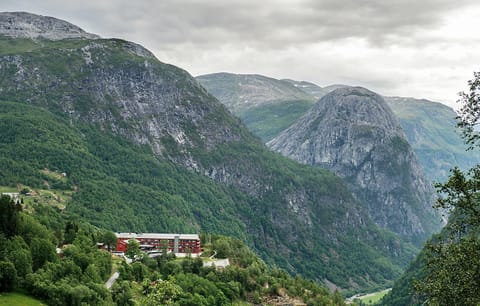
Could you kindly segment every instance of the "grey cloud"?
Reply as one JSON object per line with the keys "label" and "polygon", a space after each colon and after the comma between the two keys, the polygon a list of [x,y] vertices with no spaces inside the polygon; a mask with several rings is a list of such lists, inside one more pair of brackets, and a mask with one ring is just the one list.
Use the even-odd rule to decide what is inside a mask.
{"label": "grey cloud", "polygon": [[88,17],[83,22],[88,21],[87,28],[103,29],[105,33],[95,33],[105,36],[117,36],[129,39],[136,37],[141,41],[152,40],[157,47],[163,45],[168,48],[178,44],[190,43],[197,46],[212,47],[224,44],[239,44],[263,48],[285,48],[318,42],[361,37],[375,46],[400,40],[411,41],[413,34],[441,24],[443,14],[449,11],[470,4],[473,0],[397,0],[393,1],[379,0],[240,0],[229,1],[219,0],[202,1],[196,0],[145,0],[141,1],[113,0],[86,0],[79,2],[68,2],[57,0],[48,0],[37,5],[36,1],[18,0],[6,0],[5,6],[11,3],[17,7],[28,2],[35,10],[50,5],[50,12],[60,12],[59,17],[71,15],[70,21],[74,22],[81,16]]}
{"label": "grey cloud", "polygon": [[[463,75],[469,75],[479,61],[480,38],[475,35],[462,37],[454,32],[447,36],[439,30],[449,15],[474,5],[478,6],[478,0],[254,0],[79,0],[75,1],[55,0],[1,0],[0,11],[22,10],[64,19],[90,32],[106,37],[118,37],[139,43],[151,50],[162,60],[178,65],[196,74],[227,70],[240,73],[258,73],[280,78],[284,77],[309,80],[324,85],[337,82],[362,85],[385,94],[396,95],[417,95],[425,97],[449,97],[449,92],[455,94],[464,83]],[[457,83],[451,80],[451,74],[456,75]],[[452,71],[451,67],[458,67],[459,71]]]}
{"label": "grey cloud", "polygon": [[249,0],[237,1],[215,1],[172,0],[168,1],[154,1],[124,2],[115,10],[101,13],[114,19],[120,18],[130,25],[123,28],[124,32],[148,33],[160,44],[174,45],[187,42],[200,46],[234,43],[271,48],[297,46],[314,42],[352,38],[362,38],[373,44],[379,44],[400,40],[411,40],[412,35],[441,24],[443,15],[449,11],[470,3],[472,1],[428,0],[419,1],[407,0],[390,1],[374,0],[361,1],[357,0],[266,1]]}

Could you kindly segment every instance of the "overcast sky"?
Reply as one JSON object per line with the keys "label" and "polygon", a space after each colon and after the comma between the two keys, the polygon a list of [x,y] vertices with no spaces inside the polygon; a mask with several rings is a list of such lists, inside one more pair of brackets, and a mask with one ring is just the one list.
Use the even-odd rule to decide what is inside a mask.
{"label": "overcast sky", "polygon": [[458,92],[466,88],[466,82],[473,77],[473,71],[480,71],[480,1],[476,0],[241,0],[57,0],[0,0],[0,11],[23,11],[60,18],[75,24],[87,31],[107,38],[116,37],[140,43],[153,52],[161,61],[177,65],[195,75],[224,71],[236,73],[256,73],[278,78],[287,78],[310,81],[322,86],[338,83],[364,86],[383,95],[410,96],[444,102],[454,107]]}

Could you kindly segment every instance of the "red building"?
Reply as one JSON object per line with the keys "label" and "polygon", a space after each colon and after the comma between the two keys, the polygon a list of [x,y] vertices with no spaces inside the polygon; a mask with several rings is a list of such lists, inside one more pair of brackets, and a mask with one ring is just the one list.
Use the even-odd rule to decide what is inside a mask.
{"label": "red building", "polygon": [[117,239],[116,252],[125,252],[129,240],[134,239],[138,241],[142,250],[147,251],[161,251],[165,250],[168,252],[173,252],[174,254],[183,253],[199,254],[201,252],[200,239],[198,234],[172,234],[150,233],[141,234],[131,233],[116,233]]}

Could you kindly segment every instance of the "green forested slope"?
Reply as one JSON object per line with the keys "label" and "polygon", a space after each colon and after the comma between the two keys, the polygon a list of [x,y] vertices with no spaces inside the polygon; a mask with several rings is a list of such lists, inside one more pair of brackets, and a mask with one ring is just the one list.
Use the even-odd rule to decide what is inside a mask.
{"label": "green forested slope", "polygon": [[[243,224],[235,216],[233,200],[222,187],[201,176],[195,175],[172,164],[156,160],[148,147],[139,147],[112,135],[104,133],[86,125],[72,126],[62,117],[55,116],[41,109],[23,104],[7,102],[0,102],[0,132],[2,141],[0,145],[0,164],[1,170],[0,185],[15,185],[19,183],[33,187],[46,187],[75,190],[72,203],[68,205],[68,210],[83,216],[95,224],[118,231],[147,231],[196,232],[201,230],[197,220],[202,219],[202,230],[235,235],[245,239]],[[66,182],[56,180],[40,171],[45,168],[55,171],[68,173]]]}
{"label": "green forested slope", "polygon": [[[165,254],[154,259],[143,256],[130,265],[125,263],[123,259],[113,256],[105,250],[97,249],[96,243],[111,241],[107,238],[113,234],[76,219],[69,214],[54,208],[35,195],[21,196],[25,203],[15,205],[8,195],[0,197],[0,301],[4,305],[22,305],[27,302],[34,302],[24,294],[40,299],[35,305],[108,305],[126,306],[139,305],[249,305],[279,300],[305,302],[311,305],[345,305],[339,293],[330,294],[327,289],[298,277],[294,278],[282,270],[270,268],[239,240],[224,236],[208,235],[208,242],[203,238],[204,258],[177,259],[171,254]],[[203,260],[208,261],[215,248],[217,258],[228,258],[231,265],[221,271],[211,267],[203,267]],[[105,282],[113,272],[119,272],[119,278],[109,290],[105,286]],[[26,202],[32,198],[38,200],[33,204]],[[55,247],[61,250],[61,256],[57,255]]]}
{"label": "green forested slope", "polygon": [[[9,102],[0,102],[0,137],[5,140],[0,144],[1,157],[0,162],[1,171],[0,184],[15,186],[20,183],[36,188],[53,188],[75,190],[71,200],[67,205],[67,211],[81,216],[95,225],[118,231],[189,232],[201,231],[228,234],[248,241],[270,263],[274,263],[315,279],[320,275],[338,284],[349,285],[344,281],[352,276],[361,287],[370,287],[387,282],[397,276],[414,253],[414,248],[402,244],[394,235],[383,232],[371,225],[366,228],[349,229],[347,224],[333,225],[343,216],[345,209],[334,204],[346,193],[345,188],[339,179],[323,171],[312,170],[264,150],[260,156],[254,147],[236,146],[224,146],[214,153],[202,156],[205,160],[225,158],[240,159],[238,171],[243,171],[241,159],[252,159],[260,167],[269,169],[268,177],[273,178],[272,190],[260,200],[169,163],[160,161],[153,156],[149,148],[136,146],[120,138],[85,125],[72,126],[68,121],[41,109],[24,104]],[[275,210],[275,206],[281,195],[274,190],[307,188],[309,184],[316,190],[317,196],[331,199],[315,209],[320,218],[313,223],[314,232],[335,235],[335,241],[323,236],[311,237],[309,233],[296,233],[297,241],[287,220],[288,212]],[[61,181],[40,171],[46,168],[52,171],[67,172],[67,179]],[[275,220],[281,221],[285,228],[279,228],[266,215],[273,212]],[[317,246],[313,248],[305,243],[316,238]],[[271,236],[277,241],[265,241],[261,237]],[[323,263],[317,260],[318,255],[329,260]],[[369,273],[369,282],[361,276]],[[396,254],[388,253],[386,249],[392,249]],[[341,197],[336,201],[333,194],[337,194]],[[365,233],[360,242],[359,233]],[[307,255],[311,260],[305,261]]]}

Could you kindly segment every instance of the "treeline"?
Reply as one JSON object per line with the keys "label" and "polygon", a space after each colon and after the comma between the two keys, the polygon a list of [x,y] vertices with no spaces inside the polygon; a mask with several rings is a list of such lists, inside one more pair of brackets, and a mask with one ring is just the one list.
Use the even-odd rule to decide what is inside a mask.
{"label": "treeline", "polygon": [[[21,204],[17,204],[8,196],[1,196],[0,204],[0,291],[11,291],[17,289],[22,289],[52,305],[111,305],[111,295],[104,285],[105,280],[110,276],[112,267],[111,256],[107,251],[99,251],[96,247],[96,241],[102,240],[103,232],[87,224],[74,221],[62,220],[59,211],[55,212],[52,208],[37,206],[39,215],[35,217],[23,211]],[[64,245],[61,255],[57,254],[56,247]],[[46,221],[52,227],[47,227],[35,218]]]}
{"label": "treeline", "polygon": [[[154,259],[144,255],[130,265],[123,261],[118,270],[121,276],[109,291],[105,286],[105,282],[112,273],[112,256],[106,251],[97,249],[96,242],[100,241],[113,245],[115,240],[111,232],[101,230],[86,223],[79,222],[53,208],[39,204],[32,206],[33,214],[24,212],[21,204],[16,204],[7,196],[1,196],[0,204],[0,292],[21,289],[51,305],[235,305],[241,303],[261,304],[277,299],[303,301],[309,305],[344,305],[343,299],[338,292],[333,295],[314,282],[291,276],[283,270],[269,267],[239,240],[222,236],[209,236],[208,244],[202,236],[206,250],[204,259],[214,254],[218,258],[229,258],[231,265],[222,270],[214,267],[203,267],[203,258],[191,258],[177,259],[173,254],[164,254]],[[55,251],[61,245],[61,255]]]}

